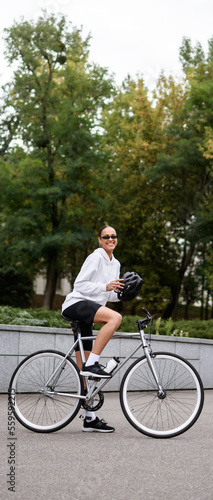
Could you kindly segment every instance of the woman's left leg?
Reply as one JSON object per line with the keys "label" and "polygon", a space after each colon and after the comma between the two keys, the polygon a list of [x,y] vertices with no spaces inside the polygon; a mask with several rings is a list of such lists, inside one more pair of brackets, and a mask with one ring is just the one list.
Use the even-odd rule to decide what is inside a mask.
{"label": "woman's left leg", "polygon": [[102,305],[96,312],[94,319],[94,323],[104,323],[103,327],[99,331],[95,341],[91,352],[97,355],[100,355],[106,345],[120,325],[122,320],[122,316],[117,312]]}
{"label": "woman's left leg", "polygon": [[[103,327],[99,330],[91,352],[82,370],[81,371],[81,375],[86,369],[86,374],[88,374],[87,366],[93,369],[93,365],[96,372],[98,369],[98,373],[102,377],[106,376],[107,378],[111,376],[105,372],[100,366],[100,370],[97,366],[98,361],[99,363],[99,358],[104,348],[115,332],[121,323],[122,317],[120,314],[102,305],[96,312],[94,318],[94,323],[104,323]],[[96,362],[96,367],[94,366]]]}
{"label": "woman's left leg", "polygon": [[93,346],[92,350],[88,359],[83,367],[82,366],[81,375],[88,376],[93,375],[99,378],[110,378],[112,375],[104,371],[103,367],[99,366],[99,358],[104,348],[115,332],[121,323],[122,317],[120,314],[104,306],[100,306],[100,307],[96,312],[93,321],[96,323],[104,323],[104,324],[99,331]]}

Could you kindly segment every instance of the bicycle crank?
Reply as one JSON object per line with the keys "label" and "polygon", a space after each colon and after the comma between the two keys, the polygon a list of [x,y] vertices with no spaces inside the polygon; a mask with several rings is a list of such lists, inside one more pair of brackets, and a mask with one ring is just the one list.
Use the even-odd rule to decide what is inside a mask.
{"label": "bicycle crank", "polygon": [[85,410],[92,411],[96,411],[101,408],[104,402],[104,396],[102,392],[100,391],[95,397],[91,399],[88,403],[84,400],[82,404],[82,405]]}

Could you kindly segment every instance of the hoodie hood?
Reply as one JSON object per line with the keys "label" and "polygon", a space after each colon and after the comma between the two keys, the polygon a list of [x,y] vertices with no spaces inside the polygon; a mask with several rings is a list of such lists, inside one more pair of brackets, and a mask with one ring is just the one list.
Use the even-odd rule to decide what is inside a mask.
{"label": "hoodie hood", "polygon": [[112,262],[114,258],[114,256],[112,253],[112,257],[111,261],[106,251],[102,248],[97,248],[94,252],[94,253],[98,253],[102,255],[107,262]]}

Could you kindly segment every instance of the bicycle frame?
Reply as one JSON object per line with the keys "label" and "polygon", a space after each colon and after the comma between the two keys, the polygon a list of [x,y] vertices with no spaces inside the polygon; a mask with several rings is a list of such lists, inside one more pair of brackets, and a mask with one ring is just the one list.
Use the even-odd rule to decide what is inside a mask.
{"label": "bicycle frame", "polygon": [[[85,379],[87,389],[87,393],[84,397],[82,394],[78,394],[79,399],[89,401],[91,397],[95,397],[103,388],[134,355],[138,350],[142,347],[152,373],[156,382],[160,396],[165,394],[161,386],[158,375],[152,361],[153,354],[150,345],[148,345],[147,340],[145,336],[143,324],[144,324],[146,328],[149,322],[148,320],[138,320],[137,322],[140,333],[134,334],[140,337],[140,342],[122,362],[120,362],[113,372],[112,377],[98,383],[98,388],[97,383],[98,379],[93,379],[92,378],[93,382],[90,386],[89,381],[89,377],[84,377]],[[51,380],[57,381],[60,376],[61,372],[64,368],[65,363],[67,358],[72,355],[75,350],[76,346],[79,345],[80,355],[81,355],[82,363],[85,363],[85,357],[84,353],[83,340],[94,340],[94,336],[89,336],[82,339],[80,331],[78,333],[78,338],[67,352],[63,360],[53,373],[44,386],[48,387]],[[42,390],[48,395],[54,394],[61,395],[66,395],[67,397],[71,397],[76,398],[76,394],[64,393],[56,392],[46,389]],[[115,334],[114,338],[122,336],[119,334]],[[53,379],[56,374],[56,380]]]}

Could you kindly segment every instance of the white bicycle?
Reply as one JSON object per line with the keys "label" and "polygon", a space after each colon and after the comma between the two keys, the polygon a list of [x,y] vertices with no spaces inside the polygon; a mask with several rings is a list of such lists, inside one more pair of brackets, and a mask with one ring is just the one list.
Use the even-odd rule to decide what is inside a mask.
{"label": "white bicycle", "polygon": [[[139,332],[139,342],[132,352],[121,362],[117,366],[112,373],[112,378],[141,347],[144,353],[127,368],[120,386],[120,401],[123,412],[130,424],[137,430],[142,433],[155,438],[170,438],[178,435],[188,430],[197,420],[202,410],[204,399],[204,390],[200,376],[192,365],[180,356],[165,352],[153,352],[151,348],[151,341],[146,338],[144,330],[149,324],[151,329],[152,315],[144,308],[147,317],[137,321]],[[84,351],[79,324],[76,320],[70,322],[77,339],[66,354],[57,351],[49,350],[40,351],[27,356],[17,367],[12,376],[9,387],[9,401],[15,416],[21,424],[32,431],[46,433],[57,431],[67,425],[75,418],[81,407],[90,410],[96,411],[103,405],[104,397],[102,390],[111,379],[99,379],[92,377],[85,377],[86,389],[78,367],[71,357],[78,343],[82,361],[85,362]],[[95,337],[83,337],[91,340]]]}

